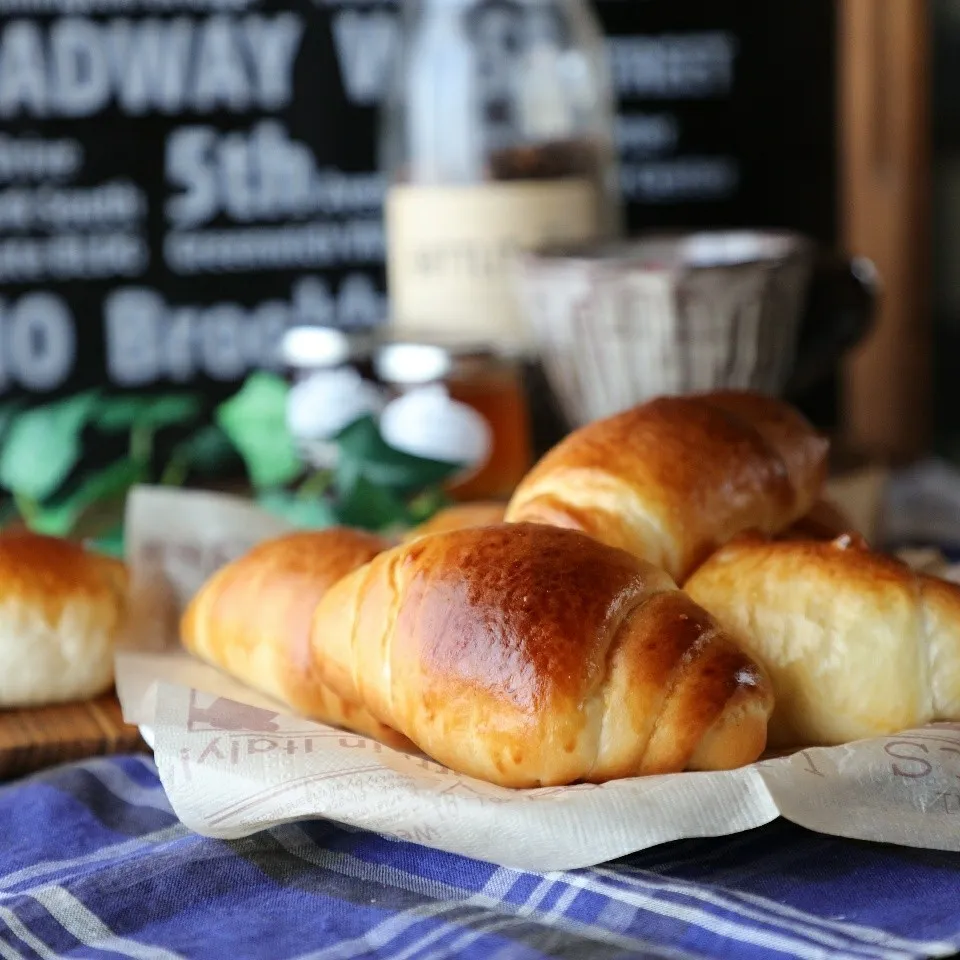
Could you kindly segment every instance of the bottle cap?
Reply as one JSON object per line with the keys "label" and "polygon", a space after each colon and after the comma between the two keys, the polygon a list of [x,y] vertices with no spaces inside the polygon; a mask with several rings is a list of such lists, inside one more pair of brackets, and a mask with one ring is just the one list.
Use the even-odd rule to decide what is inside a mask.
{"label": "bottle cap", "polygon": [[452,361],[449,351],[438,345],[415,343],[393,343],[381,347],[377,352],[374,359],[374,368],[376,376],[383,382],[401,386],[423,385],[443,380],[452,370]]}
{"label": "bottle cap", "polygon": [[289,367],[305,369],[320,369],[340,366],[348,361],[351,355],[351,344],[346,334],[334,328],[315,326],[302,326],[289,329],[281,340],[280,353],[282,361]]}

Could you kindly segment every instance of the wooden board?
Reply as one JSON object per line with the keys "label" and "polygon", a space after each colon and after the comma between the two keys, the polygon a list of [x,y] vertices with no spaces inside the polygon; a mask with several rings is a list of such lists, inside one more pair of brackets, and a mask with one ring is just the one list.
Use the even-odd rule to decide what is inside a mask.
{"label": "wooden board", "polygon": [[36,708],[0,711],[0,779],[6,780],[40,770],[60,763],[93,757],[148,749],[137,729],[124,723],[119,703],[113,693],[92,701]]}

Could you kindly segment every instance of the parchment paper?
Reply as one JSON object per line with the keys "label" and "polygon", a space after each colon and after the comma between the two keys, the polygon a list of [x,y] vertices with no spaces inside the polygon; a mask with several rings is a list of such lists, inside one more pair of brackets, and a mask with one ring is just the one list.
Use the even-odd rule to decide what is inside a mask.
{"label": "parchment paper", "polygon": [[286,822],[320,817],[519,869],[550,871],[592,865],[674,839],[731,834],[762,825],[781,815],[812,830],[834,835],[946,850],[960,850],[960,724],[943,724],[837,748],[807,750],[731,772],[682,774],[540,790],[505,790],[454,773],[424,757],[397,752],[370,740],[287,715],[285,708],[182,653],[175,633],[179,609],[212,571],[262,539],[284,530],[283,524],[242,500],[191,491],[139,488],[128,503],[128,557],[133,573],[132,616],[117,662],[118,691],[125,718],[152,733],[160,775],[174,809],[185,824],[203,835],[234,839]]}

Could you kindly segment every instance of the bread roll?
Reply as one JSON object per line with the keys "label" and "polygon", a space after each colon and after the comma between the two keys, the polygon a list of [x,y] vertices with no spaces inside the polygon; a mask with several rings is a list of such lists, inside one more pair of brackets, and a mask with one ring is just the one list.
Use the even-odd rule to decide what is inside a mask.
{"label": "bread roll", "polygon": [[409,531],[403,538],[404,542],[410,542],[421,537],[441,532],[467,528],[499,524],[503,522],[507,504],[496,502],[474,502],[455,505],[440,510],[429,520]]}
{"label": "bread roll", "polygon": [[294,533],[264,542],[219,571],[204,585],[186,609],[181,624],[182,642],[188,651],[254,688],[286,704],[302,716],[369,735],[391,745],[408,746],[406,740],[377,721],[357,701],[338,696],[323,684],[312,660],[309,641],[311,618],[320,599],[340,578],[366,563],[390,545],[382,538],[359,531],[337,528],[320,531]]}
{"label": "bread roll", "polygon": [[748,529],[777,534],[808,513],[818,498],[826,475],[828,445],[794,409],[779,401],[752,393],[722,392],[696,396],[661,398],[577,430],[546,455],[521,483],[508,507],[506,519],[511,522],[536,522],[575,529],[662,567],[679,583],[718,546]]}
{"label": "bread roll", "polygon": [[311,628],[314,659],[324,680],[343,697],[363,703],[383,723],[406,734],[424,752],[453,769],[503,786],[522,787],[602,781],[645,774],[731,768],[754,761],[762,752],[772,703],[768,683],[761,669],[659,569],[574,531],[526,524],[464,529],[432,536],[390,550],[333,586],[318,605]]}
{"label": "bread roll", "polygon": [[23,707],[90,699],[110,689],[114,678],[114,650],[126,607],[127,575],[123,562],[85,550],[75,543],[25,532],[8,532],[0,537],[0,707]]}
{"label": "bread roll", "polygon": [[724,547],[701,567],[686,584],[685,590],[743,642],[747,650],[767,668],[775,689],[776,707],[770,726],[770,744],[779,747],[818,744],[829,745],[886,734],[940,720],[960,720],[960,586],[913,571],[897,560],[872,553],[852,537],[831,542],[770,542],[747,536]]}

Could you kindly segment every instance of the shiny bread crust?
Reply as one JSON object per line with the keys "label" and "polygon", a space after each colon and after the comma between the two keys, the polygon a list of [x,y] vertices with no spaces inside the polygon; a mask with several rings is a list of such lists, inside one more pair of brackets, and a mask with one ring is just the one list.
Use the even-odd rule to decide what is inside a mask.
{"label": "shiny bread crust", "polygon": [[438,533],[384,553],[331,588],[318,605],[312,627],[313,658],[324,681],[344,698],[364,703],[381,722],[403,733],[426,753],[451,768],[503,786],[532,787],[697,769],[721,769],[753,762],[762,752],[772,702],[766,675],[708,615],[679,590],[667,574],[629,554],[574,531],[534,524],[503,525]]}
{"label": "shiny bread crust", "polygon": [[754,393],[727,391],[692,396],[660,398],[577,430],[545,455],[518,487],[505,513],[507,521],[544,523],[578,530],[664,568],[679,584],[718,547],[745,530],[777,534],[808,513],[820,495],[827,471],[828,443],[789,404]]}

